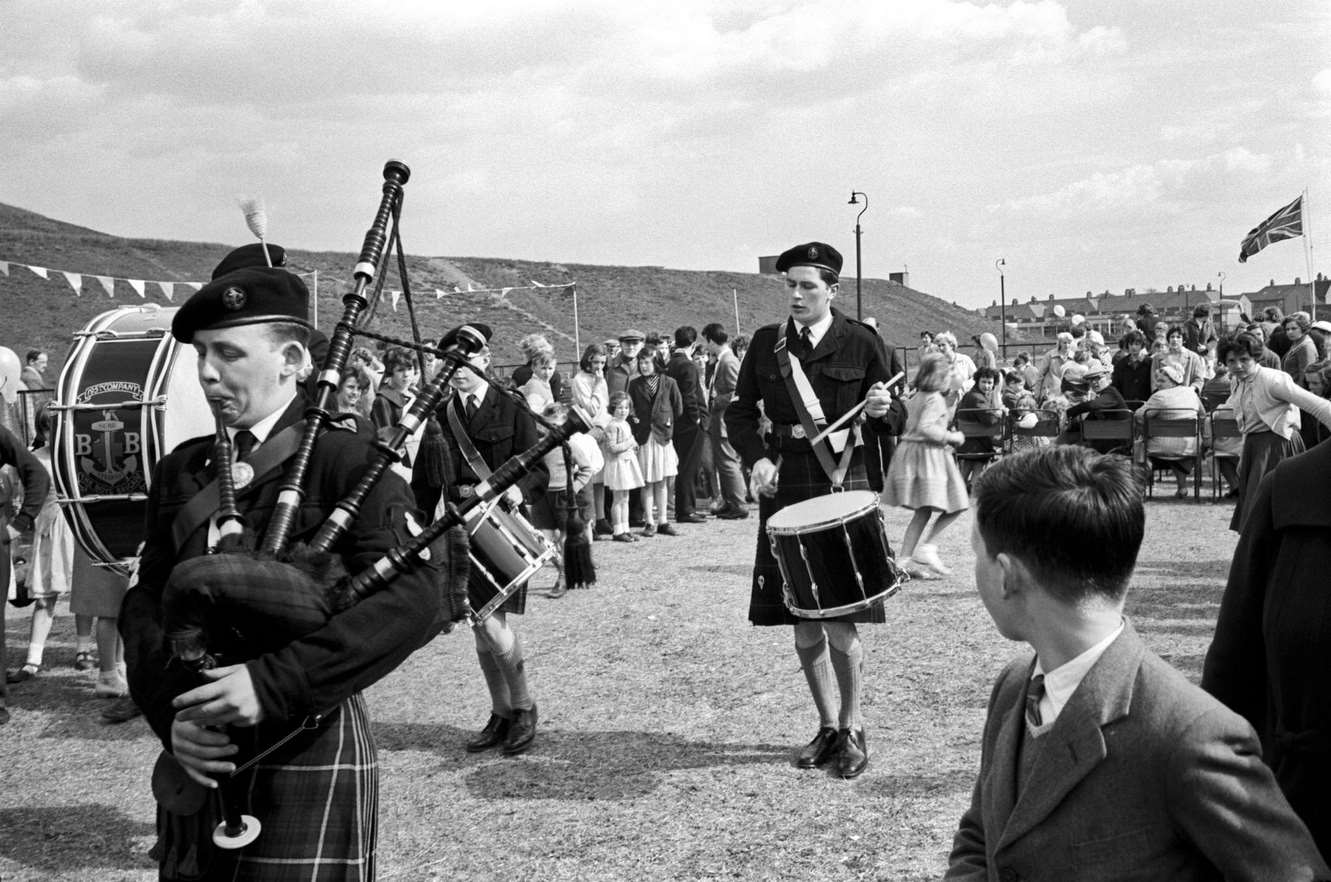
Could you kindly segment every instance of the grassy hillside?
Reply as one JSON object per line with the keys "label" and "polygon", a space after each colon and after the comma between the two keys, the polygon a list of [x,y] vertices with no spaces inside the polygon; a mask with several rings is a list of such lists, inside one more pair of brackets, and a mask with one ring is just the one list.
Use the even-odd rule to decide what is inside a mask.
{"label": "grassy hillside", "polygon": [[[550,285],[577,284],[578,330],[583,347],[632,326],[647,332],[719,321],[734,329],[733,289],[738,300],[740,329],[746,333],[786,315],[784,287],[778,278],[756,274],[537,262],[497,258],[411,257],[407,260],[408,273],[423,334],[435,335],[462,320],[486,322],[496,329],[496,361],[501,364],[519,361],[515,342],[524,334],[537,329],[551,337],[563,359],[575,359],[573,301],[563,290],[465,291],[530,285],[532,281]],[[111,300],[91,275],[175,282],[207,280],[212,267],[233,245],[121,238],[50,219],[34,213],[0,204],[0,259],[52,269],[51,279],[43,280],[22,266],[11,265],[8,277],[0,276],[0,343],[22,353],[31,347],[47,349],[58,366],[78,329],[98,313],[117,306],[149,302],[170,306],[157,286],[149,284],[143,299],[122,280]],[[972,334],[998,330],[997,324],[928,294],[876,279],[863,280],[864,315],[877,317],[889,342],[913,346],[920,329],[953,329],[964,343]],[[329,333],[344,311],[340,299],[349,289],[355,253],[314,252],[289,250],[291,269],[318,272],[318,317],[320,327]],[[370,329],[383,334],[410,336],[405,302],[394,312],[385,298]],[[854,315],[855,279],[844,279],[838,305]],[[85,274],[80,297],[56,270]],[[402,289],[395,267],[387,276],[385,289]],[[357,247],[363,231],[348,231],[348,246]],[[464,291],[436,298],[435,289],[451,292],[455,284]],[[190,290],[178,287],[174,300],[177,306]]]}

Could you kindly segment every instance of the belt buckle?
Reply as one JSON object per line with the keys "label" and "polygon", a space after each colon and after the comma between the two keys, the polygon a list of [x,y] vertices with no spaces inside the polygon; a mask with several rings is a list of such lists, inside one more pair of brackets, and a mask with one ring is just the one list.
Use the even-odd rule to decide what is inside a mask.
{"label": "belt buckle", "polygon": [[460,498],[467,499],[476,494],[475,485],[458,485],[457,492]]}
{"label": "belt buckle", "polygon": [[803,425],[801,424],[796,424],[791,427],[790,433],[790,437],[802,440],[808,437]]}

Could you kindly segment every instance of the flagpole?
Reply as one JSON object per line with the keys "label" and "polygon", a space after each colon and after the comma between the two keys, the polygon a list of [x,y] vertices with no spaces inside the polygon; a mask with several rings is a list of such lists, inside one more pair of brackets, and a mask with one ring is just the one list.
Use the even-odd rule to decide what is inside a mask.
{"label": "flagpole", "polygon": [[732,286],[732,297],[734,308],[736,327],[736,334],[737,336],[741,334],[738,304],[737,293],[737,289]]}
{"label": "flagpole", "polygon": [[1305,187],[1303,194],[1303,236],[1305,248],[1305,257],[1308,283],[1310,287],[1310,314],[1312,322],[1317,320],[1316,284],[1313,276],[1312,235],[1309,221],[1310,215],[1308,194],[1309,188]]}
{"label": "flagpole", "polygon": [[580,343],[580,336],[576,284],[572,285],[573,303],[574,334],[575,338],[575,353],[578,359],[581,359],[582,349]]}
{"label": "flagpole", "polygon": [[318,269],[313,270],[313,306],[312,310],[313,316],[313,323],[316,329],[318,326]]}

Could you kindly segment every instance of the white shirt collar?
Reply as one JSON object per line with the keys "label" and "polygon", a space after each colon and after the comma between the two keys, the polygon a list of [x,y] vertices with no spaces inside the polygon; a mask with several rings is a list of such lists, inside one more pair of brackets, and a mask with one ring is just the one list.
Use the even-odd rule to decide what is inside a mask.
{"label": "white shirt collar", "polygon": [[1096,662],[1123,631],[1125,622],[1121,621],[1118,628],[1096,644],[1052,671],[1046,673],[1038,659],[1033,675],[1044,674],[1045,695],[1039,704],[1043,723],[1038,732],[1046,731],[1055,721],[1082,681]]}
{"label": "white shirt collar", "polygon": [[[807,326],[810,331],[810,340],[811,348],[815,348],[829,329],[833,321],[833,317],[830,308],[827,313],[823,318],[816,322]],[[801,328],[805,326],[797,321],[795,322],[797,335],[801,332]]]}
{"label": "white shirt collar", "polygon": [[[248,429],[256,440],[256,447],[265,442],[272,432],[276,424],[296,397],[296,392],[294,388],[289,398],[279,407],[268,416],[262,419]],[[236,434],[242,429],[234,427],[228,427],[227,432],[232,442],[235,442]]]}

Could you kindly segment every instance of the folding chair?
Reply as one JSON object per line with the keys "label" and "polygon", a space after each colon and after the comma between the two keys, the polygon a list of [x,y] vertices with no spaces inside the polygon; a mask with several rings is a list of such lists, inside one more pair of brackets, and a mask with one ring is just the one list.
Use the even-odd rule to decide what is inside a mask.
{"label": "folding chair", "polygon": [[[1049,410],[1038,410],[1034,411],[1010,411],[1007,429],[1007,452],[1011,451],[1016,440],[1022,438],[1046,438],[1051,443],[1062,434],[1062,420],[1060,412]],[[1036,421],[1033,426],[1023,427],[1018,423],[1028,413],[1036,414]]]}
{"label": "folding chair", "polygon": [[1243,438],[1236,419],[1231,411],[1226,410],[1222,412],[1214,412],[1210,415],[1211,465],[1210,469],[1213,493],[1213,500],[1220,500],[1221,477],[1219,473],[1219,460],[1226,459],[1238,460],[1240,455],[1232,453],[1220,453],[1219,448],[1220,442]]}
{"label": "folding chair", "polygon": [[[1194,500],[1200,500],[1202,441],[1201,436],[1202,418],[1196,412],[1179,409],[1150,412],[1143,415],[1141,439],[1146,460],[1148,480],[1148,497],[1152,497],[1156,470],[1150,460],[1179,461],[1194,460],[1193,477]],[[1194,451],[1191,455],[1149,453],[1149,440],[1161,438],[1190,439],[1194,441]]]}
{"label": "folding chair", "polygon": [[1006,427],[1001,408],[963,408],[957,410],[955,416],[955,427],[967,439],[987,439],[994,442],[994,449],[990,451],[967,452],[957,448],[953,455],[959,464],[968,461],[986,464],[996,458],[1004,452],[1006,445]]}
{"label": "folding chair", "polygon": [[1083,442],[1104,441],[1118,442],[1110,452],[1117,453],[1122,449],[1125,455],[1131,456],[1132,447],[1136,437],[1131,410],[1125,409],[1101,411],[1102,417],[1093,420],[1092,414],[1087,414],[1082,417],[1081,434]]}

